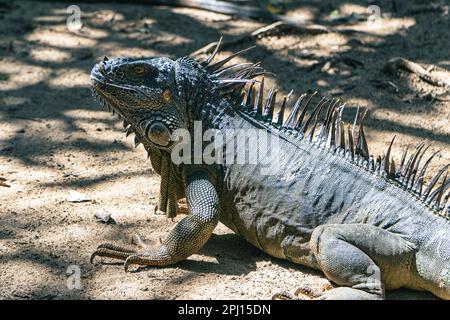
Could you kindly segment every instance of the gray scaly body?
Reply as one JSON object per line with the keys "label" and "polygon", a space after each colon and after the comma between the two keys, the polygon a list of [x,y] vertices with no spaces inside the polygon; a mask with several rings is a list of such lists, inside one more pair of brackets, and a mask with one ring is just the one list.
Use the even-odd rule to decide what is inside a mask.
{"label": "gray scaly body", "polygon": [[[134,239],[139,248],[128,248],[109,243],[101,244],[91,257],[102,256],[125,260],[125,268],[132,264],[165,266],[176,263],[197,252],[207,241],[219,221],[268,254],[321,270],[337,287],[313,296],[320,299],[383,299],[385,289],[404,287],[429,291],[444,299],[450,299],[450,208],[446,206],[449,196],[448,165],[442,168],[426,187],[423,180],[429,163],[435,154],[425,158],[426,147],[421,143],[411,155],[405,150],[397,167],[391,155],[393,139],[383,157],[374,158],[369,153],[363,127],[364,113],[357,114],[358,128],[345,126],[341,119],[345,105],[334,99],[317,99],[315,93],[302,95],[293,104],[291,112],[286,112],[290,96],[284,98],[274,116],[277,90],[271,90],[267,98],[263,98],[264,80],[254,82],[265,71],[257,64],[238,64],[227,66],[227,62],[242,52],[213,63],[219,47],[203,62],[188,58],[181,58],[175,61],[165,58],[132,59],[128,58],[106,59],[93,68],[91,78],[96,96],[123,119],[127,134],[135,133],[137,143],[143,143],[154,168],[161,176],[159,209],[171,217],[178,213],[177,200],[186,197],[189,212],[158,247],[148,248],[136,235]],[[264,163],[265,174],[261,164],[238,164],[234,162],[174,164],[170,156],[181,145],[171,137],[176,129],[183,129],[195,136],[195,121],[202,120],[202,130],[261,130],[280,141],[276,152],[257,147]],[[249,143],[236,146],[236,154],[249,151]]]}

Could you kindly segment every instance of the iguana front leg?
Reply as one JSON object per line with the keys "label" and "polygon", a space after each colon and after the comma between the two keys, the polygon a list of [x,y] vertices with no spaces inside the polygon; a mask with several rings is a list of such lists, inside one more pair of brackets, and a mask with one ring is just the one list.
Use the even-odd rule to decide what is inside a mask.
{"label": "iguana front leg", "polygon": [[155,248],[149,248],[141,243],[141,248],[136,250],[107,243],[100,245],[91,257],[91,262],[97,256],[101,256],[125,260],[125,271],[130,264],[135,264],[153,266],[164,266],[173,264],[183,260],[195,253],[207,242],[218,222],[219,210],[219,200],[218,195],[214,186],[209,179],[206,173],[199,171],[195,171],[186,177],[187,184],[186,191],[186,196],[188,208],[191,214],[182,219],[169,234],[167,238],[160,245]]}

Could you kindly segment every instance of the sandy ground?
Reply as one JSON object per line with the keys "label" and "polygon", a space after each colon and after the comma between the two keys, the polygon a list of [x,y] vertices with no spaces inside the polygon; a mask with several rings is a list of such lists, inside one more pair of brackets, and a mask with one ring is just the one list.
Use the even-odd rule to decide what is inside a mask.
{"label": "sandy ground", "polygon": [[[188,54],[223,35],[228,40],[264,25],[254,21],[244,21],[228,16],[193,9],[111,4],[81,4],[83,29],[75,34],[66,28],[67,4],[32,1],[0,1],[0,177],[6,180],[0,188],[0,299],[151,299],[155,298],[174,299],[266,299],[279,290],[293,290],[304,283],[319,288],[329,283],[321,273],[270,257],[256,249],[220,224],[200,253],[175,266],[164,268],[146,268],[138,272],[124,273],[121,263],[89,264],[89,257],[97,245],[106,240],[127,242],[135,230],[150,241],[164,236],[181,217],[173,221],[153,213],[160,181],[147,161],[143,147],[134,148],[132,138],[125,138],[120,123],[108,113],[101,110],[91,97],[89,85],[89,70],[104,56],[147,56],[162,55],[176,57]],[[350,4],[343,1],[327,1],[313,6],[303,2],[287,7],[289,16],[330,26],[345,32],[316,35],[306,34],[273,36],[236,46],[232,50],[241,49],[254,43],[257,47],[241,60],[262,62],[266,69],[278,74],[268,82],[277,86],[281,92],[319,90],[322,95],[340,96],[348,102],[347,121],[358,104],[369,109],[367,128],[370,152],[378,155],[386,148],[392,136],[397,135],[395,155],[399,158],[401,145],[415,145],[424,139],[433,143],[430,151],[442,149],[442,154],[432,166],[433,172],[450,158],[449,102],[442,98],[443,89],[429,85],[415,76],[404,72],[397,76],[382,73],[382,66],[392,57],[401,56],[434,68],[430,71],[450,80],[449,36],[450,20],[445,10],[411,12],[410,8],[427,2],[421,1],[398,1],[398,13],[390,17],[392,1],[377,1],[385,17],[368,26],[366,19],[352,22],[330,19],[330,13],[337,9],[343,17],[354,13],[365,14],[368,3]],[[74,265],[81,269],[81,290],[67,288],[67,268]],[[388,294],[389,299],[429,299],[433,295],[405,290],[398,290]],[[92,201],[80,203],[67,202],[70,189],[89,195]],[[110,212],[116,224],[99,223],[94,215],[98,211]],[[336,58],[350,58],[359,62],[350,66]]]}

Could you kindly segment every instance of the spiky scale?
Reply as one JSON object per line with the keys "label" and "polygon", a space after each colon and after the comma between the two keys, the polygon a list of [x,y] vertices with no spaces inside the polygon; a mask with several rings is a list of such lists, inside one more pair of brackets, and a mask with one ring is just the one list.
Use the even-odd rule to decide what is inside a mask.
{"label": "spiky scale", "polygon": [[337,115],[336,120],[336,128],[335,132],[336,138],[335,146],[340,148],[345,149],[345,136],[341,133],[343,132],[342,123],[342,114],[346,104],[342,104],[336,111]]}
{"label": "spiky scale", "polygon": [[130,125],[128,121],[127,120],[123,120],[123,129],[128,129],[126,128]]}
{"label": "spiky scale", "polygon": [[409,157],[409,158],[405,165],[404,164],[404,168],[401,173],[401,175],[400,173],[401,178],[400,182],[403,184],[404,183],[406,179],[406,175],[410,167],[412,160],[414,156],[414,151]]}
{"label": "spiky scale", "polygon": [[[230,72],[231,70],[236,69],[238,69],[239,70],[236,72],[241,72],[245,70],[252,69],[248,67],[251,66],[253,67],[257,65],[256,64],[250,63],[237,63],[219,70],[213,74],[215,77],[219,77],[224,75],[226,72]],[[233,74],[228,77],[234,77]],[[243,67],[247,67],[246,68],[242,68]],[[243,69],[239,69],[237,68],[241,68]]]}
{"label": "spiky scale", "polygon": [[430,146],[429,144],[422,152],[420,156],[419,156],[413,169],[412,176],[409,183],[408,184],[409,189],[412,189],[414,185],[416,176],[421,162],[424,155],[429,148]]}
{"label": "spiky scale", "polygon": [[300,128],[302,126],[303,120],[306,114],[306,112],[310,105],[313,98],[317,93],[317,91],[316,91],[312,93],[305,104],[305,105],[302,110],[300,115],[295,125],[296,128]]}
{"label": "spiky scale", "polygon": [[325,120],[325,124],[326,124],[328,128],[331,120],[331,117],[337,104],[339,100],[337,99],[332,98],[330,101],[329,105],[327,109]]}
{"label": "spiky scale", "polygon": [[298,115],[299,114],[301,105],[303,101],[306,96],[306,92],[305,94],[302,94],[296,101],[294,105],[292,110],[289,115],[284,126],[290,128],[294,128],[297,121]]}
{"label": "spiky scale", "polygon": [[210,63],[214,58],[217,54],[222,43],[223,37],[220,37],[220,38],[213,52],[202,64],[204,66],[206,66],[210,64]]}
{"label": "spiky scale", "polygon": [[334,127],[335,135],[335,142],[334,147],[338,147],[340,142],[340,132],[339,128],[340,120],[339,121],[340,115],[340,107],[338,107],[336,111],[336,115]]}
{"label": "spiky scale", "polygon": [[219,78],[221,79],[215,81],[218,85],[220,89],[222,94],[229,94],[234,92],[239,93],[244,88],[247,83],[254,83],[255,81],[250,79],[228,78]]}
{"label": "spiky scale", "polygon": [[207,68],[209,72],[213,72],[217,70],[222,66],[237,56],[238,56],[254,48],[256,46],[252,46],[252,47],[247,48],[239,51],[213,64],[209,64],[205,67]]}
{"label": "spiky scale", "polygon": [[345,142],[345,137],[344,124],[342,120],[340,120],[339,125],[339,147],[344,150],[345,150],[346,147]]}
{"label": "spiky scale", "polygon": [[272,87],[269,91],[269,93],[263,104],[263,115],[265,118],[268,112],[269,112],[270,102],[271,100],[275,89],[273,88]]}
{"label": "spiky scale", "polygon": [[434,187],[438,180],[445,171],[449,168],[450,164],[448,164],[443,167],[439,171],[428,186],[424,192],[423,197],[427,200],[430,193],[433,187]]}
{"label": "spiky scale", "polygon": [[369,157],[369,153],[368,149],[367,142],[364,131],[364,120],[367,113],[365,110],[361,115],[360,118],[358,139],[357,140],[355,154],[361,155],[362,157],[366,159]]}
{"label": "spiky scale", "polygon": [[390,163],[389,177],[391,177],[391,178],[395,177],[396,171],[396,167],[394,159],[392,159]]}
{"label": "spiky scale", "polygon": [[245,102],[244,103],[247,111],[251,111],[251,110],[253,107],[255,99],[255,91],[254,87],[255,85],[256,84],[252,83],[245,98]]}
{"label": "spiky scale", "polygon": [[397,136],[394,136],[391,141],[387,150],[385,156],[381,165],[381,171],[386,174],[389,174],[390,170],[390,162],[391,152],[392,146],[396,137]]}
{"label": "spiky scale", "polygon": [[424,143],[422,143],[417,146],[416,150],[413,154],[409,161],[408,160],[409,163],[406,170],[405,175],[405,186],[408,186],[408,182],[412,174],[412,172],[418,157],[421,151],[424,146]]}
{"label": "spiky scale", "polygon": [[360,112],[360,106],[357,106],[357,110],[355,116],[355,118],[353,124],[352,131],[352,135],[355,136],[355,131],[356,125],[358,121]]}
{"label": "spiky scale", "polygon": [[264,75],[261,80],[257,97],[255,101],[254,110],[256,112],[256,116],[259,117],[262,115],[263,102],[264,86]]}
{"label": "spiky scale", "polygon": [[[446,207],[448,202],[450,198],[450,192],[448,192],[446,196],[445,196],[441,206],[442,214],[446,214]],[[450,207],[450,202],[449,204],[449,209]]]}
{"label": "spiky scale", "polygon": [[278,126],[282,126],[284,122],[284,115],[288,98],[289,97],[285,96],[283,98],[283,102],[277,115],[277,124]]}
{"label": "spiky scale", "polygon": [[375,170],[375,168],[374,159],[372,155],[370,155],[369,158],[369,171],[374,172]]}
{"label": "spiky scale", "polygon": [[376,162],[375,169],[376,174],[379,174],[380,173],[381,163],[382,161],[381,156],[377,156]]}
{"label": "spiky scale", "polygon": [[[327,99],[322,99],[318,106],[316,108],[311,116],[311,119],[314,115],[314,122],[309,135],[309,141],[312,142],[314,135],[315,130],[318,123],[319,116],[324,104],[325,104],[326,100]],[[307,129],[308,128],[305,128],[305,133]]]}
{"label": "spiky scale", "polygon": [[428,166],[431,161],[439,152],[440,151],[437,151],[431,155],[427,160],[423,166],[421,170],[416,183],[414,186],[414,190],[420,194],[422,194],[423,183],[426,171]]}
{"label": "spiky scale", "polygon": [[334,103],[334,98],[332,98],[329,102],[329,104],[326,113],[325,120],[322,124],[318,135],[318,138],[321,142],[322,143],[327,141],[329,128],[329,123],[331,120],[331,116],[334,109],[335,104]]}
{"label": "spiky scale", "polygon": [[271,122],[273,119],[274,110],[275,108],[276,98],[278,90],[274,90],[272,94],[268,99],[268,108],[266,111],[265,118],[266,120]]}
{"label": "spiky scale", "polygon": [[404,152],[402,154],[400,164],[397,173],[399,175],[401,175],[404,170],[405,170],[404,167],[405,160],[409,149],[409,146],[407,146],[404,148]]}
{"label": "spiky scale", "polygon": [[315,116],[316,120],[314,122],[312,127],[308,136],[308,139],[310,143],[313,141],[315,130],[316,128],[318,115]]}
{"label": "spiky scale", "polygon": [[[445,194],[447,191],[448,190],[450,189],[450,179],[448,179],[444,184],[443,193]],[[449,194],[446,196],[450,196],[450,191]]]}
{"label": "spiky scale", "polygon": [[336,132],[335,128],[336,118],[336,108],[331,115],[330,125],[328,130],[329,132],[327,136],[328,136],[328,138],[326,142],[326,147],[329,148],[334,147],[336,138]]}
{"label": "spiky scale", "polygon": [[347,128],[348,138],[349,146],[347,150],[350,154],[352,160],[354,160],[354,140],[351,128],[350,129],[350,125],[348,125]]}
{"label": "spiky scale", "polygon": [[[312,112],[311,115],[305,123],[300,127],[301,121],[301,117],[296,127],[299,128],[301,132],[306,133],[306,130],[307,132],[309,126],[313,120],[314,119],[315,119],[317,114],[320,114],[320,112],[325,102],[327,101],[326,98],[322,98],[319,102],[315,107]],[[306,112],[306,107],[305,110]]]}
{"label": "spiky scale", "polygon": [[441,203],[442,197],[446,189],[446,186],[448,173],[446,173],[443,180],[441,186],[435,191],[438,191],[437,197],[435,202],[433,206],[436,208],[439,208]]}
{"label": "spiky scale", "polygon": [[408,184],[408,178],[414,165],[415,159],[417,159],[417,156],[424,144],[422,143],[418,145],[417,144],[416,149],[410,156],[404,167],[404,169],[401,174],[402,177],[401,182],[407,186]]}
{"label": "spiky scale", "polygon": [[447,172],[443,180],[442,181],[441,185],[437,188],[429,195],[428,200],[430,203],[435,197],[437,195],[440,193],[442,193],[440,197],[442,198],[442,197],[450,187],[450,179],[447,180],[448,173]]}
{"label": "spiky scale", "polygon": [[[230,73],[227,78],[244,79],[248,78],[252,79],[254,74],[260,75],[260,72],[265,73],[264,69],[257,64],[252,64],[249,66],[241,69],[237,69],[234,73]],[[217,78],[218,77],[224,72],[228,70],[229,72],[230,68],[231,67],[227,67],[218,71],[220,71],[221,72],[214,74]],[[236,68],[240,66],[241,67],[247,64],[244,63],[242,64],[237,64],[230,66]]]}
{"label": "spiky scale", "polygon": [[246,93],[243,89],[241,93],[238,97],[237,97],[234,105],[239,106],[241,106],[244,102],[245,97]]}
{"label": "spiky scale", "polygon": [[254,78],[268,74],[274,74],[265,71],[264,69],[260,67],[255,64],[256,65],[252,65],[249,67],[238,70],[234,73],[230,74],[228,78],[243,79],[254,79]]}

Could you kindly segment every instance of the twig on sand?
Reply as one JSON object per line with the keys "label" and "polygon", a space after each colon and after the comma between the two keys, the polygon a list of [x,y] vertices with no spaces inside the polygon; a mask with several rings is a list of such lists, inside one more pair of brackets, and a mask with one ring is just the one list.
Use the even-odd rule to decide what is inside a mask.
{"label": "twig on sand", "polygon": [[444,87],[450,90],[450,83],[427,71],[434,68],[426,69],[419,64],[406,59],[401,57],[397,57],[391,59],[384,65],[383,70],[384,71],[395,75],[400,68],[408,72],[415,74],[422,80],[434,86],[440,87]]}
{"label": "twig on sand", "polygon": [[[332,32],[327,28],[320,25],[314,25],[312,24],[304,25],[292,22],[288,23],[284,21],[278,21],[257,29],[249,33],[240,36],[234,39],[226,41],[222,41],[221,49],[225,49],[231,46],[246,42],[252,40],[261,38],[267,36],[275,35],[289,32],[291,33],[302,34],[307,33],[312,34],[316,34],[327,33]],[[218,43],[219,42],[215,41],[191,53],[191,56],[195,56],[201,54],[206,54],[212,52]]]}

